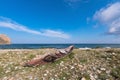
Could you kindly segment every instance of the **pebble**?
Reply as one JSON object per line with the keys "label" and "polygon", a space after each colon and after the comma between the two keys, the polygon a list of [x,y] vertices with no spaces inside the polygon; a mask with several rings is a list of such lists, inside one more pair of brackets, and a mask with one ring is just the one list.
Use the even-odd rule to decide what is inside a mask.
{"label": "pebble", "polygon": [[64,66],[63,62],[64,63],[65,62],[61,61],[60,66]]}
{"label": "pebble", "polygon": [[93,70],[96,70],[96,67],[93,67]]}
{"label": "pebble", "polygon": [[115,55],[114,51],[112,54]]}
{"label": "pebble", "polygon": [[71,66],[71,69],[74,69],[74,66]]}
{"label": "pebble", "polygon": [[99,70],[96,71],[100,74],[102,72]]}
{"label": "pebble", "polygon": [[57,77],[57,75],[54,76]]}
{"label": "pebble", "polygon": [[66,79],[64,76],[63,79]]}
{"label": "pebble", "polygon": [[77,63],[74,63],[75,66],[77,66]]}
{"label": "pebble", "polygon": [[47,76],[47,74],[44,74],[44,76]]}
{"label": "pebble", "polygon": [[85,80],[87,79],[83,77],[81,80]]}
{"label": "pebble", "polygon": [[99,76],[95,74],[94,76],[97,80],[98,77]]}
{"label": "pebble", "polygon": [[50,80],[55,80],[53,78]]}
{"label": "pebble", "polygon": [[108,74],[110,74],[110,70],[109,70],[105,72]]}
{"label": "pebble", "polygon": [[16,70],[19,68],[16,66],[15,69]]}
{"label": "pebble", "polygon": [[92,74],[90,74],[90,79],[92,80],[96,80]]}
{"label": "pebble", "polygon": [[103,68],[100,68],[100,70],[105,71],[107,69]]}
{"label": "pebble", "polygon": [[47,69],[46,71],[47,75],[49,72]]}
{"label": "pebble", "polygon": [[4,77],[3,80],[8,80],[7,77]]}
{"label": "pebble", "polygon": [[31,76],[28,77],[30,78],[28,79],[33,80],[33,77]]}
{"label": "pebble", "polygon": [[82,68],[83,66],[79,64],[78,63],[78,67]]}
{"label": "pebble", "polygon": [[6,70],[5,73],[9,73],[10,71],[11,70]]}
{"label": "pebble", "polygon": [[12,77],[8,80],[14,80],[14,78]]}

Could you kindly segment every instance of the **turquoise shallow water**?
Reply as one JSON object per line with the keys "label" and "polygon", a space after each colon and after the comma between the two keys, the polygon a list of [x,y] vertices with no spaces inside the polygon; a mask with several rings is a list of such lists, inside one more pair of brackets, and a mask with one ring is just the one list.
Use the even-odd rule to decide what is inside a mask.
{"label": "turquoise shallow water", "polygon": [[76,49],[77,48],[86,48],[86,47],[90,48],[103,47],[103,48],[106,47],[116,48],[120,48],[120,44],[12,44],[8,45],[0,45],[0,49],[33,49],[46,48],[63,48],[67,47],[71,45],[74,45]]}

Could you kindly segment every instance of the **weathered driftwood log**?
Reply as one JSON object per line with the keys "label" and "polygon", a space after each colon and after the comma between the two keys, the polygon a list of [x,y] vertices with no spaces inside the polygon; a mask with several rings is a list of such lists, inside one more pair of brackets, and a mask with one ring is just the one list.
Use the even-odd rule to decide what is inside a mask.
{"label": "weathered driftwood log", "polygon": [[28,67],[37,66],[39,65],[48,63],[53,62],[59,59],[60,58],[61,58],[68,54],[72,51],[74,47],[72,46],[67,47],[69,48],[61,49],[57,49],[55,53],[48,53],[40,56],[40,57],[32,59],[32,60],[23,64],[24,67]]}

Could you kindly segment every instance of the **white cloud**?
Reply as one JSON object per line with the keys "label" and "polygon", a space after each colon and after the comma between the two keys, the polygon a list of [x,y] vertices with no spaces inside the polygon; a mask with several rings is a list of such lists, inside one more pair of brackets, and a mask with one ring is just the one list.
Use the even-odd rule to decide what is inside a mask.
{"label": "white cloud", "polygon": [[66,0],[64,1],[71,2],[72,3],[82,1],[80,0]]}
{"label": "white cloud", "polygon": [[40,32],[33,30],[29,29],[25,26],[17,23],[16,22],[11,20],[11,19],[3,17],[0,17],[0,27],[4,27],[12,29],[18,31],[22,31],[35,34],[42,34]]}
{"label": "white cloud", "polygon": [[90,0],[64,0],[65,2],[72,3],[83,2],[88,2]]}
{"label": "white cloud", "polygon": [[47,29],[48,30],[43,30],[42,32],[34,30],[27,28],[28,27],[20,24],[19,24],[16,22],[8,18],[2,17],[0,17],[0,27],[10,28],[11,29],[17,31],[21,31],[34,34],[45,36],[52,37],[57,37],[66,39],[70,38],[70,36],[62,32],[58,31],[51,30]]}
{"label": "white cloud", "polygon": [[47,36],[51,36],[52,38],[52,36],[56,37],[65,38],[69,38],[69,35],[68,35],[64,33],[59,31],[58,33],[58,31],[50,30],[43,30],[45,31],[41,34]]}
{"label": "white cloud", "polygon": [[120,35],[120,2],[116,2],[116,3],[111,4],[106,7],[101,9],[95,13],[94,18],[94,19],[98,21],[102,24],[103,24],[108,27],[109,31],[108,29],[108,34],[116,35]]}
{"label": "white cloud", "polygon": [[89,1],[87,0],[64,0],[64,2],[68,4],[70,7],[75,8],[73,7],[78,7],[80,5],[78,4],[82,2],[83,3],[87,3]]}

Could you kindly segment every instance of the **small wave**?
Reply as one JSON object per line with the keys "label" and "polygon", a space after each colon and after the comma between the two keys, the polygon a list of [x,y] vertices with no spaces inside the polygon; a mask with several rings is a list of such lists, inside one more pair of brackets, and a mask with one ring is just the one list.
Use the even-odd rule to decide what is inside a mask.
{"label": "small wave", "polygon": [[86,48],[80,48],[78,49],[85,50],[89,50],[93,48],[84,47]]}

